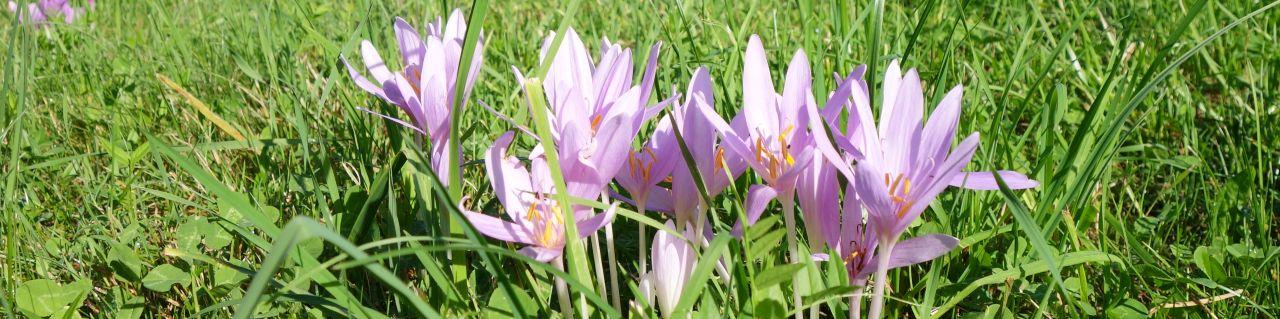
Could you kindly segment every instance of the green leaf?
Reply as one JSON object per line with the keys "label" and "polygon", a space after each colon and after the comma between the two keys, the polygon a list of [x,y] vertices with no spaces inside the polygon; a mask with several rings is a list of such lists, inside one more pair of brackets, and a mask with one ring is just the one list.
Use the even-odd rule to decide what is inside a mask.
{"label": "green leaf", "polygon": [[143,313],[145,312],[145,299],[138,296],[132,296],[123,303],[125,304],[119,306],[116,313],[113,318],[118,319],[134,319],[141,318]]}
{"label": "green leaf", "polygon": [[710,244],[708,248],[703,251],[697,262],[691,275],[686,283],[680,299],[672,313],[678,317],[692,309],[694,303],[699,299],[702,292],[711,276],[716,264],[720,259],[720,257],[727,249],[729,242],[734,238],[728,234],[722,233],[717,235]]}
{"label": "green leaf", "polygon": [[177,267],[170,264],[163,264],[151,270],[142,280],[144,287],[150,290],[160,292],[168,292],[174,284],[179,284],[186,286],[190,281],[190,275]]}
{"label": "green leaf", "polygon": [[72,315],[66,311],[74,313],[88,293],[91,288],[90,282],[83,280],[77,281],[67,286],[63,286],[51,280],[45,279],[38,279],[25,282],[18,287],[15,292],[15,301],[19,310],[31,317],[47,317],[57,314]]}
{"label": "green leaf", "polygon": [[[213,271],[213,285],[218,286],[235,285],[249,278],[249,276],[238,269],[220,263],[212,265]],[[244,262],[236,260],[232,263],[242,263]]]}
{"label": "green leaf", "polygon": [[1210,252],[1208,247],[1200,246],[1195,251],[1193,254],[1193,260],[1195,264],[1201,271],[1205,273],[1208,278],[1216,282],[1221,282],[1228,277],[1227,276],[1221,264]]}
{"label": "green leaf", "polygon": [[537,314],[537,310],[530,306],[538,304],[528,294],[526,291],[517,289],[513,291],[520,302],[514,303],[505,293],[494,293],[490,296],[485,313],[485,318],[516,318],[517,314],[516,307],[523,305],[523,313],[530,314]]}
{"label": "green leaf", "polygon": [[784,265],[776,266],[764,270],[756,276],[754,281],[757,288],[766,288],[789,281],[795,278],[795,274],[806,266],[805,264],[788,264]]}
{"label": "green leaf", "polygon": [[1063,296],[1070,296],[1066,290],[1067,290],[1061,275],[1061,268],[1054,259],[1056,255],[1055,251],[1049,246],[1041,229],[1034,218],[1030,216],[1030,211],[1024,203],[1017,197],[1000,176],[998,172],[992,171],[1001,193],[1004,197],[1020,228],[1024,233],[1034,249],[1039,253],[1042,261],[1046,262],[1049,271],[1053,280],[1056,284]]}
{"label": "green leaf", "polygon": [[210,250],[216,250],[224,248],[230,245],[233,241],[232,235],[224,229],[215,223],[209,222],[201,225],[200,232],[203,238],[203,242],[206,248]]}
{"label": "green leaf", "polygon": [[238,56],[235,56],[234,59],[236,66],[247,76],[254,80],[260,82],[264,82],[263,77],[259,71],[254,67],[248,63]]}
{"label": "green leaf", "polygon": [[143,263],[133,250],[123,244],[117,243],[113,243],[108,254],[107,259],[109,267],[113,270],[114,274],[127,281],[135,282],[141,279],[144,268]]}
{"label": "green leaf", "polygon": [[[1040,260],[1022,265],[1011,269],[998,271],[992,274],[972,282],[963,289],[955,294],[944,304],[933,310],[935,314],[945,313],[962,301],[970,294],[985,285],[1003,283],[1007,281],[1047,272],[1050,267],[1045,260]],[[1124,260],[1117,256],[1097,251],[1084,251],[1064,254],[1061,258],[1061,266],[1065,267],[1083,263],[1097,263],[1101,262],[1120,263]]]}
{"label": "green leaf", "polygon": [[1120,304],[1106,310],[1107,318],[1128,319],[1148,318],[1148,308],[1139,301],[1132,299],[1127,299]]}

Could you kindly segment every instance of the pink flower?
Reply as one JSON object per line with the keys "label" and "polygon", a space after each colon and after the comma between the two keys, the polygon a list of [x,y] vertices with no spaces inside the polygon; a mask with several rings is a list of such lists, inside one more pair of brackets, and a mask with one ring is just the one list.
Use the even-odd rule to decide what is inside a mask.
{"label": "pink flower", "polygon": [[[27,22],[33,25],[45,25],[51,18],[55,18],[61,16],[64,22],[69,24],[79,17],[83,15],[84,9],[79,7],[72,7],[69,0],[39,0],[38,2],[26,4],[25,14],[19,10],[22,7],[16,1],[9,1],[8,5],[9,11],[18,15],[18,21]],[[92,9],[94,5],[93,0],[87,1]]]}
{"label": "pink flower", "polygon": [[[548,262],[560,256],[565,244],[564,225],[565,221],[561,213],[562,204],[555,200],[552,178],[544,154],[537,148],[529,156],[531,164],[527,166],[515,157],[507,156],[506,151],[514,136],[512,132],[508,132],[497,139],[486,155],[485,162],[488,176],[498,199],[502,203],[510,222],[498,218],[461,208],[464,215],[479,232],[497,240],[528,245],[519,252],[542,262]],[[585,238],[613,220],[614,211],[612,207],[602,214],[591,215],[590,209],[575,205],[574,216],[581,237]]]}
{"label": "pink flower", "polygon": [[[431,162],[436,175],[447,176],[453,167],[449,163],[448,145],[450,130],[450,119],[455,96],[456,81],[467,27],[462,12],[455,9],[445,24],[439,17],[426,27],[427,35],[424,40],[415,28],[402,19],[397,18],[393,28],[395,32],[404,69],[396,72],[391,71],[370,41],[361,41],[361,52],[364,64],[373,80],[364,77],[343,57],[340,57],[351,77],[360,88],[398,107],[410,117],[410,123],[379,114],[413,130],[428,138],[431,144]],[[471,64],[460,105],[464,105],[476,80],[483,58],[483,39],[479,39]]]}

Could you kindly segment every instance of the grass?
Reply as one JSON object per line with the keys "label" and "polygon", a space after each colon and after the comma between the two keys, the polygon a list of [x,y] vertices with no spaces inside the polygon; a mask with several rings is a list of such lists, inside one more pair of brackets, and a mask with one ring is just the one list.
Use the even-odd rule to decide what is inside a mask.
{"label": "grass", "polygon": [[[396,115],[395,109],[355,88],[337,59],[357,54],[360,39],[370,39],[391,62],[394,43],[390,22],[399,15],[416,25],[466,3],[279,1],[148,1],[105,2],[74,24],[39,29],[17,24],[10,14],[0,18],[3,75],[0,79],[0,196],[3,203],[0,314],[20,318],[34,295],[54,309],[86,317],[230,315],[372,317],[550,315],[557,312],[548,277],[568,274],[510,253],[510,248],[465,229],[464,236],[447,236],[448,192],[437,187],[411,142],[413,134],[355,109],[362,106]],[[760,1],[587,1],[582,4],[492,1],[484,23],[485,63],[472,96],[527,124],[524,97],[509,69],[535,70],[541,37],[560,26],[565,16],[593,49],[604,35],[645,55],[649,43],[664,41],[655,95],[665,97],[685,85],[696,67],[709,66],[721,115],[736,114],[741,105],[741,57],[748,35],[761,35],[777,77],[792,51],[803,48],[812,62],[817,92],[835,87],[830,75],[866,63],[880,73],[892,58],[920,70],[930,107],[954,84],[965,84],[963,132],[981,132],[982,144],[972,169],[1015,168],[1043,182],[1036,190],[1009,193],[953,191],[934,204],[911,234],[948,233],[962,239],[962,248],[930,263],[891,272],[889,315],[918,317],[1145,316],[1153,308],[1166,317],[1271,317],[1280,311],[1280,230],[1273,226],[1280,199],[1280,113],[1280,11],[1266,1],[882,1],[810,1]],[[743,241],[717,240],[703,251],[735,259],[732,284],[704,279],[680,306],[713,316],[775,316],[792,313],[788,288],[794,270],[826,289],[805,299],[841,316],[845,305],[838,272],[823,264],[785,268],[777,204]],[[467,164],[460,187],[469,207],[497,211],[480,159],[492,140],[510,127],[473,103],[460,119],[461,148]],[[631,213],[615,221],[625,298],[635,283],[636,220],[658,226],[660,216]],[[743,178],[714,203],[717,220],[733,220],[751,178]],[[602,317],[633,309],[609,310],[593,279],[568,282]],[[470,278],[456,278],[443,256],[446,251],[469,256]],[[47,297],[33,282],[43,279],[68,287],[69,296]],[[695,273],[702,279],[717,276],[708,266]],[[163,83],[166,77],[191,96]],[[517,149],[534,146],[526,136]],[[171,264],[178,272],[155,271]]]}

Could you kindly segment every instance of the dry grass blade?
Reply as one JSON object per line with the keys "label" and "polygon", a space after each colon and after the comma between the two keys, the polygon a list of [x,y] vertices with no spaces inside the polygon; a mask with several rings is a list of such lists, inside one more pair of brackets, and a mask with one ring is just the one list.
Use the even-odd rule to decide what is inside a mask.
{"label": "dry grass blade", "polygon": [[[1163,309],[1170,309],[1205,305],[1239,296],[1243,293],[1243,289],[1237,289],[1224,294],[1210,297],[1187,301],[1175,302],[1162,304],[1149,310],[1149,315],[1154,316],[1159,311]],[[1213,315],[1211,311],[1210,313],[1211,317]]]}
{"label": "dry grass blade", "polygon": [[162,74],[157,73],[155,76],[159,81],[180,95],[191,105],[212,122],[220,129],[234,138],[238,141],[245,141],[245,137],[237,130],[221,117],[215,113],[203,102],[175,82]]}

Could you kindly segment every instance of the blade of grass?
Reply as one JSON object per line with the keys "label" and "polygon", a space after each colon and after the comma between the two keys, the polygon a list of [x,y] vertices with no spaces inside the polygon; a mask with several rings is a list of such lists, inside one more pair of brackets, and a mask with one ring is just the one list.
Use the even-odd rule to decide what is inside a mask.
{"label": "blade of grass", "polygon": [[[247,319],[253,316],[257,305],[263,294],[267,284],[294,250],[299,242],[308,238],[319,237],[332,244],[345,253],[355,258],[365,258],[369,256],[343,237],[305,216],[299,216],[287,224],[278,237],[263,262],[261,267],[250,283],[237,309],[234,318],[239,319]],[[389,270],[377,263],[371,263],[363,266],[385,284],[390,286],[396,293],[408,300],[422,318],[443,318],[434,308],[425,303],[413,290],[406,285]]]}
{"label": "blade of grass", "polygon": [[160,82],[183,97],[188,103],[217,127],[225,133],[239,141],[244,141],[245,137],[220,116],[215,113],[202,101],[197,98],[181,86],[162,74],[156,72],[155,76]]}
{"label": "blade of grass", "polygon": [[[1012,280],[1034,275],[1048,271],[1051,267],[1043,260],[1021,265],[1013,269],[1003,270],[981,278],[970,283],[963,289],[952,296],[947,302],[931,311],[932,316],[946,312],[960,303],[969,295],[983,286],[1002,283]],[[1096,251],[1085,251],[1068,253],[1061,256],[1062,267],[1088,263],[1122,263],[1123,259],[1117,256]]]}

